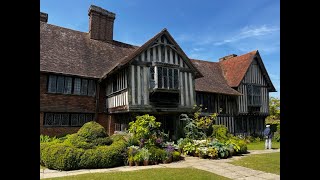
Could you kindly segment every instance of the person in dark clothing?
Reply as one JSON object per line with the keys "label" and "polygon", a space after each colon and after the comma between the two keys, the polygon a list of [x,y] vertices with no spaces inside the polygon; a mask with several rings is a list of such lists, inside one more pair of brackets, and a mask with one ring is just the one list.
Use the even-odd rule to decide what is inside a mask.
{"label": "person in dark clothing", "polygon": [[272,143],[271,145],[272,133],[270,127],[270,125],[266,125],[266,127],[264,131],[264,135],[266,140],[265,141],[265,149],[271,149]]}

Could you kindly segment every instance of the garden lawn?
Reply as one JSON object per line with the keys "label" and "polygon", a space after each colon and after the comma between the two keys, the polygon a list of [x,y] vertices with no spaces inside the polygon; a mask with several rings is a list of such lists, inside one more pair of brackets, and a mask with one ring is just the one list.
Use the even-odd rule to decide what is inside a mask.
{"label": "garden lawn", "polygon": [[100,173],[93,173],[71,176],[62,177],[54,178],[50,178],[53,180],[88,180],[86,179],[95,180],[129,180],[127,179],[134,180],[152,179],[163,180],[183,180],[187,179],[198,180],[228,180],[230,179],[209,172],[192,168],[159,168],[155,169],[150,169],[133,171],[125,172]]}
{"label": "garden lawn", "polygon": [[238,160],[234,160],[233,162],[229,162],[234,165],[241,166],[253,169],[262,171],[276,174],[280,175],[280,152],[276,152],[278,153],[272,153],[260,154],[252,155],[245,157],[242,158]]}
{"label": "garden lawn", "polygon": [[[254,142],[247,144],[247,149],[250,150],[261,150],[265,149],[265,141],[262,141],[258,142]],[[272,149],[279,149],[280,147],[280,142],[273,141],[272,144]]]}

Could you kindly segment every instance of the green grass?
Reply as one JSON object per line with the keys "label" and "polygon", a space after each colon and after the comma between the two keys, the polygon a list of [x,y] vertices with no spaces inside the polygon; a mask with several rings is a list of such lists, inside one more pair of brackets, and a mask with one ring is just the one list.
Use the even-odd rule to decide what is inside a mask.
{"label": "green grass", "polygon": [[[248,150],[261,150],[265,149],[265,141],[262,141],[258,142],[254,142],[247,144],[247,146]],[[272,144],[272,149],[279,149],[280,147],[280,142],[273,141]]]}
{"label": "green grass", "polygon": [[56,178],[50,178],[46,180],[89,180],[87,179],[94,180],[136,180],[154,179],[161,180],[184,180],[188,179],[197,180],[230,180],[227,178],[205,171],[191,168],[159,168],[155,169],[148,169],[135,171],[123,172],[101,173],[92,173],[72,176],[68,176]]}
{"label": "green grass", "polygon": [[234,160],[233,162],[230,162],[231,164],[245,167],[253,169],[276,174],[280,175],[280,152],[276,152],[278,153],[272,153],[260,154],[252,155],[245,157],[242,158],[238,160]]}

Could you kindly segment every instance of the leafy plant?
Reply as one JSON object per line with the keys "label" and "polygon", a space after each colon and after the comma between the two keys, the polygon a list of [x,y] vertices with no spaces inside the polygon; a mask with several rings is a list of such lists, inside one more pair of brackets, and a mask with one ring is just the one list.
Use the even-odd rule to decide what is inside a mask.
{"label": "leafy plant", "polygon": [[214,159],[218,157],[218,151],[214,148],[208,148],[208,156],[212,159]]}
{"label": "leafy plant", "polygon": [[175,150],[172,154],[173,158],[173,161],[179,161],[181,156],[181,153],[176,151]]}
{"label": "leafy plant", "polygon": [[201,116],[202,109],[202,105],[199,106],[195,105],[194,108],[196,111],[193,116],[194,122],[197,128],[202,130],[204,134],[208,135],[207,134],[208,130],[212,125],[217,118],[217,113],[210,114],[209,116]]}
{"label": "leafy plant", "polygon": [[56,137],[51,138],[47,135],[40,135],[40,143],[47,142],[51,142],[51,141],[56,139]]}
{"label": "leafy plant", "polygon": [[193,143],[189,142],[186,144],[185,145],[183,148],[183,151],[185,155],[188,154],[192,154],[196,151],[196,147]]}
{"label": "leafy plant", "polygon": [[159,126],[160,128],[161,123],[156,121],[156,118],[153,116],[149,116],[151,115],[147,114],[142,116],[137,116],[135,121],[130,122],[129,125],[129,132],[134,134],[133,135],[138,139],[149,139],[150,136],[154,134],[154,131],[158,130]]}
{"label": "leafy plant", "polygon": [[201,139],[206,137],[205,133],[200,129],[198,128],[192,119],[187,116],[189,115],[183,114],[180,115],[180,120],[185,121],[186,126],[184,127],[185,137],[191,139]]}
{"label": "leafy plant", "polygon": [[213,132],[212,136],[223,142],[227,140],[228,138],[228,130],[226,126],[222,125],[213,125]]}
{"label": "leafy plant", "polygon": [[149,153],[148,149],[144,148],[142,148],[139,152],[143,160],[149,160],[149,158],[151,154],[152,153]]}

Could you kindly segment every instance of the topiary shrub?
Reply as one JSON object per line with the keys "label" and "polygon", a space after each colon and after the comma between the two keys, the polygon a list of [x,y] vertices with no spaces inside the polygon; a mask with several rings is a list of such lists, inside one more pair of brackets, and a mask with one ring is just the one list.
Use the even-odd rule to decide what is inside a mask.
{"label": "topiary shrub", "polygon": [[91,121],[86,123],[77,131],[78,136],[84,137],[84,138],[92,141],[93,140],[99,138],[104,138],[108,136],[106,132],[105,128],[98,123],[94,121]]}
{"label": "topiary shrub", "polygon": [[123,152],[124,152],[126,148],[126,144],[124,140],[118,140],[120,141],[116,141],[109,146],[100,146],[94,149],[89,149],[84,152],[79,163],[79,167],[82,168],[106,168],[118,166],[123,165]]}
{"label": "topiary shrub", "polygon": [[78,169],[79,167],[80,158],[84,151],[83,149],[75,148],[61,143],[59,144],[54,144],[42,146],[41,159],[44,166],[50,169],[65,170],[69,170]]}

